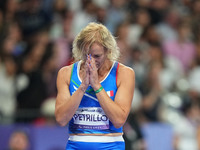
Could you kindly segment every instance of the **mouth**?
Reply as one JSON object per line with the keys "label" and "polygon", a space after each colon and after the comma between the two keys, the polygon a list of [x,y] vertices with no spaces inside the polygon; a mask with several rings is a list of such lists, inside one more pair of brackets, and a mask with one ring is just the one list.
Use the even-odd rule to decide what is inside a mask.
{"label": "mouth", "polygon": [[101,67],[100,66],[100,64],[99,63],[95,63],[97,68]]}

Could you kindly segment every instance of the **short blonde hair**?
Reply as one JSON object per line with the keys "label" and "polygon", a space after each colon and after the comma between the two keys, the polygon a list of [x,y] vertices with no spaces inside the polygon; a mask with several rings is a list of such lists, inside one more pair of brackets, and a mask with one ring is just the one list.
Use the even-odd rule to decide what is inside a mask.
{"label": "short blonde hair", "polygon": [[85,57],[87,53],[88,52],[84,51],[86,45],[89,45],[87,46],[91,47],[93,43],[98,43],[102,45],[107,51],[107,58],[112,61],[114,61],[118,59],[120,54],[120,51],[116,41],[114,37],[108,29],[103,25],[99,23],[91,22],[83,29],[81,31],[75,38],[73,42],[73,47],[72,51],[75,61],[84,60]]}

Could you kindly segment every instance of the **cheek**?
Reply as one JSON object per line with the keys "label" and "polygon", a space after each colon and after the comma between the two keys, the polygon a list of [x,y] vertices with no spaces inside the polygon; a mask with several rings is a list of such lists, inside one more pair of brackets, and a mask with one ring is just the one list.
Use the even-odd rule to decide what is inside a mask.
{"label": "cheek", "polygon": [[97,68],[100,68],[104,62],[105,60],[105,58],[97,58],[96,60],[95,58],[95,63]]}
{"label": "cheek", "polygon": [[101,62],[98,61],[100,60],[95,60],[95,64],[98,69],[99,67],[101,63]]}
{"label": "cheek", "polygon": [[100,66],[101,62],[101,60],[97,58],[94,58],[94,61],[97,68]]}

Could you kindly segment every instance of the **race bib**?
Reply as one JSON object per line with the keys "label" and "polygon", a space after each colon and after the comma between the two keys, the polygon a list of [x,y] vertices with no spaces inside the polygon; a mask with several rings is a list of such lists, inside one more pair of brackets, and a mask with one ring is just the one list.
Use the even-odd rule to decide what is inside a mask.
{"label": "race bib", "polygon": [[102,108],[92,107],[89,107],[85,108],[79,108],[76,112],[73,117],[74,123],[74,124],[73,128],[80,129],[93,129],[100,130],[109,129],[109,120],[107,116],[105,114]]}

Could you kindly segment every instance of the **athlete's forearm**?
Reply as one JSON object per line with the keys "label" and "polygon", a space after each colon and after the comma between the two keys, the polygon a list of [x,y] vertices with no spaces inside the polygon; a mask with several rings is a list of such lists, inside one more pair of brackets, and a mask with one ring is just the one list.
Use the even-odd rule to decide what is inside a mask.
{"label": "athlete's forearm", "polygon": [[127,118],[127,111],[126,111],[111,99],[107,94],[105,90],[102,90],[102,91],[96,94],[96,95],[101,106],[105,113],[109,119],[113,124],[116,128],[120,128],[125,122]]}
{"label": "athlete's forearm", "polygon": [[[82,98],[85,92],[85,88],[82,86],[81,85],[69,99],[64,101],[63,103],[56,107],[55,115],[56,117],[56,121],[62,126],[68,125],[67,124],[71,119],[78,108],[80,104]],[[58,99],[62,97],[57,96],[57,101],[59,101]]]}

